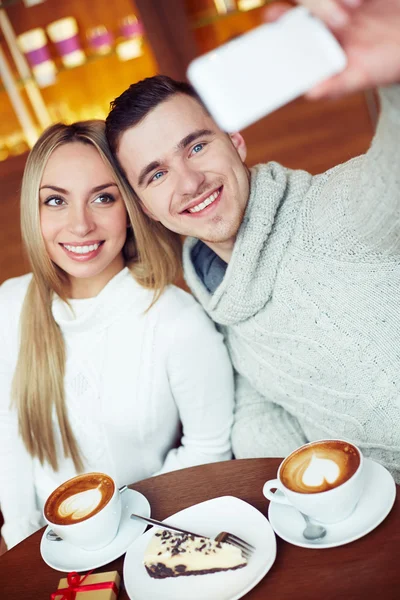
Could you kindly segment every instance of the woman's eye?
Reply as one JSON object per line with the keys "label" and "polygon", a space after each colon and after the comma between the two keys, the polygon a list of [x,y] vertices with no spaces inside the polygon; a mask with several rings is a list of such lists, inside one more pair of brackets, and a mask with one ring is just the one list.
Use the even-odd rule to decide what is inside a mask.
{"label": "woman's eye", "polygon": [[194,146],[192,150],[192,153],[198,153],[204,148],[205,144],[203,143],[199,143]]}
{"label": "woman's eye", "polygon": [[114,202],[116,200],[115,199],[112,195],[108,194],[102,194],[102,195],[97,197],[94,201],[95,203],[102,204],[109,204]]}
{"label": "woman's eye", "polygon": [[53,206],[56,207],[61,206],[65,204],[65,202],[62,198],[58,197],[51,197],[45,201],[45,204],[49,206]]}

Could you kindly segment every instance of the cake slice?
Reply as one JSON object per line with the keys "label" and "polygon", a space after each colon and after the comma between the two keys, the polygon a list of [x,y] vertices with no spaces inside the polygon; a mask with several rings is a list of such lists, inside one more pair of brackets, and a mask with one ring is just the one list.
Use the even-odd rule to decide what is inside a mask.
{"label": "cake slice", "polygon": [[228,543],[216,541],[206,537],[199,537],[192,535],[175,533],[171,531],[158,529],[150,541],[144,555],[144,566],[151,577],[158,578],[176,577],[186,575],[199,575],[241,568],[246,566],[247,562],[240,549]]}

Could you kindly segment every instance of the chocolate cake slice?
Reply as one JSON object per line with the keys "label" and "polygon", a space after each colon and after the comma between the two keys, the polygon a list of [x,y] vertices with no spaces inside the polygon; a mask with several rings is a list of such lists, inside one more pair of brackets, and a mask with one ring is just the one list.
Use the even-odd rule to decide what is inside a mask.
{"label": "chocolate cake slice", "polygon": [[209,538],[177,533],[167,530],[157,530],[155,534],[150,541],[144,555],[144,565],[150,576],[154,578],[162,578],[206,574],[246,567],[247,561],[240,549],[228,543],[218,542]]}

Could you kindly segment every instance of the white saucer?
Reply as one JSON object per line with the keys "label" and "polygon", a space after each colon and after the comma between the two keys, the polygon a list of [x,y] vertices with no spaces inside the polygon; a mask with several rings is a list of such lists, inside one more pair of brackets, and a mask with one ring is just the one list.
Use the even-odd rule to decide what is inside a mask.
{"label": "white saucer", "polygon": [[268,513],[269,520],[274,530],[281,538],[290,543],[305,548],[321,549],[344,545],[363,537],[377,527],[388,515],[394,503],[396,495],[396,486],[392,476],[383,466],[369,459],[365,459],[365,488],[362,496],[353,513],[346,519],[336,524],[326,526],[327,530],[326,536],[320,540],[312,542],[305,539],[302,534],[305,526],[304,520],[297,510],[292,507],[270,502]]}
{"label": "white saucer", "polygon": [[235,497],[225,496],[202,502],[170,516],[166,521],[188,530],[200,532],[209,537],[215,537],[220,531],[228,531],[244,539],[255,546],[256,550],[245,567],[237,570],[218,572],[210,574],[161,579],[151,578],[144,567],[143,560],[145,550],[154,532],[152,528],[134,542],[128,550],[125,557],[123,574],[126,590],[131,600],[202,600],[237,600],[249,592],[266,574],[274,563],[276,555],[276,537],[268,521],[262,513],[249,504]]}
{"label": "white saucer", "polygon": [[149,502],[141,493],[128,489],[122,494],[122,515],[119,530],[116,537],[108,546],[96,551],[87,551],[76,547],[64,541],[50,541],[46,538],[46,534],[51,528],[47,527],[41,539],[40,550],[43,560],[51,567],[59,571],[66,572],[77,571],[75,572],[85,571],[97,568],[114,560],[124,554],[133,541],[144,532],[147,525],[137,520],[129,518],[132,512],[149,518],[151,510]]}

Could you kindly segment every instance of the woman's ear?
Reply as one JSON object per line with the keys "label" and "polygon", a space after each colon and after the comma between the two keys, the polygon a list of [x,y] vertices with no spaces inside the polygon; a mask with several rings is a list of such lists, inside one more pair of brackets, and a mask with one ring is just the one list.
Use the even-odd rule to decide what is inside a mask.
{"label": "woman's ear", "polygon": [[235,132],[235,133],[230,134],[230,138],[242,161],[244,163],[247,155],[247,147],[245,141],[243,137],[239,132]]}

